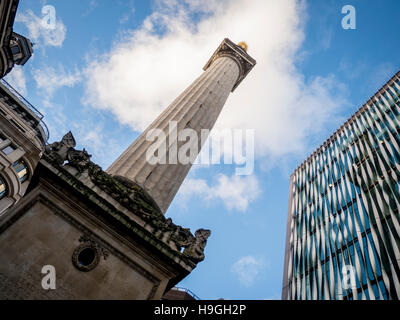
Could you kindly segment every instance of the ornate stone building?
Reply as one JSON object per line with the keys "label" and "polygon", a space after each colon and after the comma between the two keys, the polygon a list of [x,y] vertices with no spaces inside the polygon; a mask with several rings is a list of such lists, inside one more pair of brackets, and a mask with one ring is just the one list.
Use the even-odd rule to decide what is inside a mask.
{"label": "ornate stone building", "polygon": [[48,137],[47,128],[42,121],[43,116],[10,86],[7,82],[1,79],[0,86],[0,215],[9,207],[18,202],[25,193],[37,164],[43,152]]}
{"label": "ornate stone building", "polygon": [[[37,110],[4,80],[1,80],[0,87],[0,214],[17,202],[25,193],[31,177],[44,149],[47,138],[47,129],[41,121],[43,117]],[[15,64],[24,65],[31,56],[33,52],[31,44],[29,40],[13,31],[13,25],[19,0],[1,0],[0,5],[0,79],[10,71]]]}
{"label": "ornate stone building", "polygon": [[[113,164],[106,172],[93,162],[87,150],[75,150],[76,142],[71,132],[67,133],[61,141],[47,145],[36,169],[30,168],[26,181],[30,180],[25,196],[17,203],[6,210],[0,217],[0,260],[7,263],[0,263],[0,299],[159,299],[192,271],[204,258],[204,250],[211,231],[200,229],[193,233],[188,229],[176,225],[164,215],[190,168],[190,164],[173,163],[167,164],[150,164],[144,156],[150,145],[145,138],[147,132],[153,128],[162,129],[168,136],[168,123],[176,120],[178,133],[186,127],[198,131],[212,128],[230,93],[239,85],[256,63],[246,52],[247,47],[243,44],[239,46],[225,38],[204,68],[204,73],[187,88]],[[37,118],[36,131],[31,131],[32,141],[37,141],[37,150],[41,150],[47,138]],[[43,273],[48,266],[54,267],[55,289],[43,289]],[[180,146],[170,145],[166,154],[173,148]]]}
{"label": "ornate stone building", "polygon": [[0,3],[0,78],[1,78],[11,71],[15,64],[20,65],[24,65],[32,55],[33,51],[31,42],[26,38],[14,32],[13,31],[13,26],[16,13],[19,2],[19,0],[1,0]]}

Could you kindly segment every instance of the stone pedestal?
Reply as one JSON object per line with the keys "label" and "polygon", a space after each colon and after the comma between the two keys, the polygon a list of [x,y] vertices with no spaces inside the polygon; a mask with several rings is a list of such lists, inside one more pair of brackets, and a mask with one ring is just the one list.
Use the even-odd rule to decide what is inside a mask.
{"label": "stone pedestal", "polygon": [[[60,141],[48,146],[36,169],[27,193],[17,204],[0,216],[0,299],[160,299],[164,293],[188,275],[204,257],[203,250],[211,231],[200,229],[193,235],[189,230],[176,225],[170,219],[166,219],[146,192],[138,186],[126,180],[113,178],[90,160],[90,155],[85,151],[74,150],[75,140],[70,132]],[[41,272],[44,266],[54,267],[56,279],[56,289],[45,290],[42,286],[42,279],[46,276]]]}

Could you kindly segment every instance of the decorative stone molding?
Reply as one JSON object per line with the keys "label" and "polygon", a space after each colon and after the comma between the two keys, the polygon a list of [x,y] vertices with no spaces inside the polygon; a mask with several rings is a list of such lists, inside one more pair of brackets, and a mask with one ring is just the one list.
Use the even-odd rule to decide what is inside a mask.
{"label": "decorative stone molding", "polygon": [[[85,149],[81,151],[74,149],[76,142],[71,132],[68,132],[60,142],[55,142],[47,146],[44,155],[44,159],[60,169],[67,166],[77,169],[80,174],[86,174],[95,185],[110,196],[115,200],[138,216],[155,231],[152,232],[157,238],[166,243],[172,248],[196,264],[204,259],[204,249],[211,231],[202,229],[196,231],[194,235],[187,229],[181,227],[174,224],[170,218],[167,220],[155,202],[145,190],[135,183],[126,178],[118,176],[113,176],[103,171],[101,167],[90,161],[91,155],[89,155]],[[88,266],[82,266],[78,260],[79,254],[86,248],[94,248],[98,256],[102,255],[106,258],[104,251],[92,240],[84,235],[79,241],[84,243],[78,247],[74,252],[73,257],[73,262],[76,267],[83,271],[90,271],[99,263],[99,256]]]}
{"label": "decorative stone molding", "polygon": [[73,149],[68,152],[67,157],[68,162],[71,166],[75,167],[78,171],[79,172],[81,172],[89,165],[90,161],[91,155],[89,155],[85,149],[81,151]]}
{"label": "decorative stone molding", "polygon": [[82,235],[79,240],[81,243],[89,245],[94,248],[103,256],[104,260],[108,260],[107,259],[109,255],[109,252],[98,244],[97,242],[92,239],[87,235]]}
{"label": "decorative stone molding", "polygon": [[[79,270],[81,271],[88,272],[94,269],[98,264],[100,260],[99,254],[96,248],[93,247],[89,244],[85,243],[78,246],[74,251],[72,257],[72,262],[75,267]],[[93,253],[93,260],[86,264],[82,264],[80,256],[85,253],[86,250],[91,250]]]}
{"label": "decorative stone molding", "polygon": [[11,71],[14,66],[13,56],[11,50],[9,46],[12,35],[13,30],[13,26],[18,5],[19,1],[17,0],[11,0],[6,1],[1,1],[0,8],[1,35],[0,44],[0,78],[2,78]]}
{"label": "decorative stone molding", "polygon": [[246,52],[243,48],[237,45],[227,38],[225,38],[206,64],[203,69],[205,71],[211,66],[216,59],[226,56],[231,58],[238,64],[240,71],[240,75],[232,89],[232,93],[246,77],[251,70],[256,64],[256,60],[255,60],[249,55]]}
{"label": "decorative stone molding", "polygon": [[[100,246],[96,242],[86,235],[83,235],[78,241],[82,243],[74,250],[72,257],[72,262],[77,269],[81,271],[87,272],[92,270],[99,264],[101,255],[105,261],[109,255],[108,251]],[[83,257],[82,255],[87,255]]]}

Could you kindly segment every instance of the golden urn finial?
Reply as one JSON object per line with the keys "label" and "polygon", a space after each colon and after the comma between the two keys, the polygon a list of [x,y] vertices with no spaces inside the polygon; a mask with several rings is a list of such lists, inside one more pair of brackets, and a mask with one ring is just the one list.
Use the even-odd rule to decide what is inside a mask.
{"label": "golden urn finial", "polygon": [[242,41],[243,42],[239,42],[238,44],[239,48],[240,46],[246,53],[248,49],[248,46],[246,42]]}

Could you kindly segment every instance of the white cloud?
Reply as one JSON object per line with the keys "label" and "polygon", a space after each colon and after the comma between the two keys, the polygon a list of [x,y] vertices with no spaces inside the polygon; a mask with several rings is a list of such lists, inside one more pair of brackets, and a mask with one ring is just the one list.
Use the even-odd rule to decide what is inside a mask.
{"label": "white cloud", "polygon": [[249,204],[257,198],[261,192],[258,181],[254,175],[248,176],[240,176],[234,175],[230,177],[223,174],[220,174],[217,179],[217,183],[210,187],[205,180],[201,179],[187,178],[183,183],[177,195],[178,202],[185,204],[189,199],[191,197],[197,196],[208,201],[215,200],[221,200],[229,210],[237,210],[243,212],[247,209]]}
{"label": "white cloud", "polygon": [[56,103],[52,102],[45,98],[41,103],[39,107],[40,107],[40,111],[44,116],[50,135],[50,141],[48,142],[60,141],[64,134],[70,130],[69,125],[68,119],[64,110],[64,106]]}
{"label": "white cloud", "polygon": [[18,13],[16,17],[16,22],[20,22],[26,25],[29,33],[27,37],[39,47],[43,45],[44,46],[50,46],[61,47],[66,37],[67,28],[59,17],[56,17],[55,26],[54,28],[49,28],[43,23],[41,18],[35,15],[31,10],[28,10],[24,13]]}
{"label": "white cloud", "polygon": [[243,40],[249,43],[249,53],[259,62],[248,77],[231,96],[216,125],[220,128],[243,128],[256,130],[256,157],[263,158],[264,162],[293,153],[304,152],[310,137],[321,133],[328,121],[332,121],[337,111],[344,103],[342,96],[343,89],[333,77],[323,78],[317,77],[307,82],[294,66],[304,37],[301,20],[304,15],[303,1],[289,0],[276,1],[256,0],[249,1],[243,0],[206,1],[188,0],[184,3],[172,0],[158,1],[154,11],[144,22],[143,26],[119,41],[109,53],[91,62],[85,71],[87,79],[86,97],[82,101],[95,107],[112,111],[122,124],[129,124],[134,130],[141,131],[155,119],[201,72],[203,66],[222,40],[227,37],[236,42]]}
{"label": "white cloud", "polygon": [[258,259],[252,256],[246,256],[241,258],[232,265],[231,271],[238,276],[238,279],[241,284],[247,287],[252,286],[259,276],[262,271],[265,270],[265,263],[260,259]]}
{"label": "white cloud", "polygon": [[52,96],[56,90],[64,86],[68,87],[72,87],[82,80],[81,74],[78,70],[67,72],[61,64],[56,68],[46,66],[41,69],[36,69],[32,70],[32,74],[36,82],[36,85],[38,89],[44,90],[48,98]]}
{"label": "white cloud", "polygon": [[6,77],[6,81],[10,83],[20,94],[25,95],[27,94],[26,81],[26,80],[22,67],[16,65],[12,70]]}

